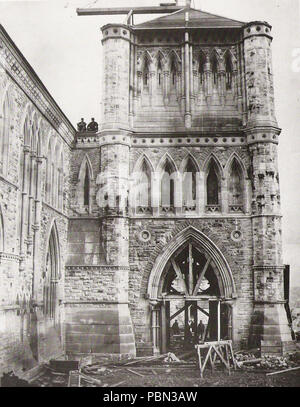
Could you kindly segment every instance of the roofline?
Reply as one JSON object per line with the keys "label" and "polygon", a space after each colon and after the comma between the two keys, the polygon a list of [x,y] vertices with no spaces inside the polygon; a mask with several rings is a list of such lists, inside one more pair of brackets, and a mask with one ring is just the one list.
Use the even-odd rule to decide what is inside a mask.
{"label": "roofline", "polygon": [[[169,15],[156,18],[140,24],[135,27],[142,27],[143,24],[151,24],[151,22],[160,20],[161,19],[165,19],[170,16],[180,12],[184,10],[188,10],[186,11],[192,10],[205,13],[206,14],[217,17],[230,20],[240,24],[242,25],[240,27],[234,26],[232,27],[240,28],[250,23],[248,23],[237,20],[231,19],[227,17],[222,16],[215,14],[210,13],[205,11],[189,7],[183,7],[181,9],[169,14]],[[207,28],[231,28],[230,26],[220,27],[218,27],[213,26]],[[188,28],[199,28],[197,27],[187,27]],[[181,28],[187,28],[185,26]],[[167,29],[171,29],[169,28],[167,27]],[[180,28],[182,27],[178,27],[176,28]]]}
{"label": "roofline", "polygon": [[190,30],[197,29],[233,29],[240,30],[244,27],[234,26],[217,26],[219,27],[214,26],[196,27],[189,27],[183,26],[171,27],[165,26],[167,27],[156,27],[158,28],[150,27],[144,27],[132,26],[131,29],[134,30],[142,31],[143,30],[154,30],[152,29],[161,30],[175,30],[186,29]]}
{"label": "roofline", "polygon": [[58,105],[37,74],[28,61],[19,49],[15,43],[9,35],[1,23],[0,26],[0,31],[5,37],[16,53],[17,57],[21,59],[23,68],[28,71],[29,76],[31,76],[35,84],[40,88],[41,92],[45,94],[54,108],[61,116],[67,126],[72,132],[76,133],[75,128],[67,117]]}

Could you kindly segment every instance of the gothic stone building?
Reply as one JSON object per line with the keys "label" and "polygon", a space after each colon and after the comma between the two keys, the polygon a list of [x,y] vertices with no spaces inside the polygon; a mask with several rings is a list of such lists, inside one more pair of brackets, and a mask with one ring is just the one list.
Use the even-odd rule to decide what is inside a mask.
{"label": "gothic stone building", "polygon": [[[102,28],[104,84],[102,97],[103,115],[98,132],[76,132],[4,29],[0,29],[0,132],[0,282],[0,371],[31,369],[49,358],[64,355],[73,358],[104,353],[121,355],[156,354],[188,342],[188,321],[193,320],[195,328],[201,318],[206,326],[206,339],[232,339],[236,348],[257,345],[267,352],[285,353],[292,345],[284,302],[280,201],[277,148],[280,131],[275,117],[271,49],[271,26],[265,22],[242,23],[187,7],[142,24],[108,24]],[[170,328],[176,318],[181,332],[176,342]]]}

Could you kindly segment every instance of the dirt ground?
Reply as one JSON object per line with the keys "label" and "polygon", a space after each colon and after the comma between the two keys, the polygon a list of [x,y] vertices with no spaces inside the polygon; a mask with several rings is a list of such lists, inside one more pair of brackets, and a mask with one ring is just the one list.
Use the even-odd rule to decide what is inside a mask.
{"label": "dirt ground", "polygon": [[[84,387],[178,387],[300,387],[300,370],[283,373],[273,376],[266,376],[265,372],[232,371],[231,376],[227,372],[221,369],[213,372],[210,369],[206,370],[202,379],[200,378],[198,369],[196,367],[182,368],[167,367],[146,367],[132,368],[133,373],[123,368],[117,368],[107,369],[103,372],[92,376],[101,382],[96,385],[81,379],[81,386]],[[68,375],[55,375],[47,373],[37,380],[36,385],[44,387],[64,387],[68,386]]]}

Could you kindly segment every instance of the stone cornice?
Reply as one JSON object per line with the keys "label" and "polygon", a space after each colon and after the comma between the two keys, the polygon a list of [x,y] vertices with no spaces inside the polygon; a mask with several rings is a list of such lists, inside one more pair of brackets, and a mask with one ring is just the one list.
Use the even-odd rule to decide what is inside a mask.
{"label": "stone cornice", "polygon": [[1,24],[0,27],[0,64],[24,92],[46,118],[52,126],[65,140],[69,144],[71,144],[75,135],[75,129],[59,107],[39,78],[33,69],[9,36]]}
{"label": "stone cornice", "polygon": [[20,256],[15,254],[10,253],[0,252],[0,265],[3,262],[14,262],[16,263],[20,261]]}

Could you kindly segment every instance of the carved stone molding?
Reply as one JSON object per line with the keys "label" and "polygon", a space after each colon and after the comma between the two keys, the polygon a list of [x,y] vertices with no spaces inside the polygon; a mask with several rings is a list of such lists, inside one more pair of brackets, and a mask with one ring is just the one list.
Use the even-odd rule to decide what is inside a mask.
{"label": "carved stone molding", "polygon": [[87,270],[95,271],[106,270],[104,271],[115,270],[120,270],[129,271],[130,269],[130,267],[126,266],[120,266],[110,265],[112,266],[106,265],[73,265],[71,266],[65,266],[65,269],[68,271],[89,271]]}
{"label": "carved stone molding", "polygon": [[0,252],[0,265],[3,262],[13,262],[18,263],[20,260],[20,256],[15,254]]}

